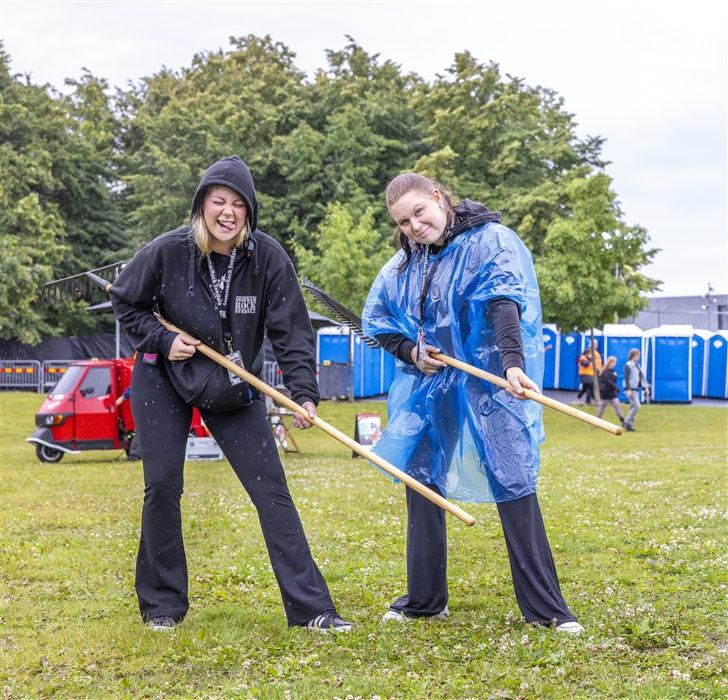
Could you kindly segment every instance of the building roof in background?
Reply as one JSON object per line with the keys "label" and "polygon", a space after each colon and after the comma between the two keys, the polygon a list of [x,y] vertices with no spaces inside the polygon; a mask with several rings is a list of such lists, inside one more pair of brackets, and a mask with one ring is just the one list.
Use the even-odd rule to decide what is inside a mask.
{"label": "building roof in background", "polygon": [[663,297],[655,297],[649,298],[649,306],[635,316],[619,320],[621,324],[633,323],[643,330],[648,330],[664,325],[690,325],[697,329],[703,329],[714,332],[721,330],[728,330],[728,294],[710,294],[712,295]]}

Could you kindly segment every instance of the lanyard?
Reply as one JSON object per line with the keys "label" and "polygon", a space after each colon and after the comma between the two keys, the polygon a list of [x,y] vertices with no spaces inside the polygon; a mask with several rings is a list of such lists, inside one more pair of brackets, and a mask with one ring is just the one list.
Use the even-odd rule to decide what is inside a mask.
{"label": "lanyard", "polygon": [[428,273],[429,261],[429,244],[425,244],[423,254],[423,263],[421,277],[420,316],[420,323],[417,336],[417,355],[419,363],[424,360],[426,353],[426,336],[424,326],[424,312],[427,296],[436,270],[440,255],[445,246],[444,244],[438,252],[434,262]]}
{"label": "lanyard", "polygon": [[427,296],[436,270],[440,255],[445,246],[443,245],[438,252],[434,262],[428,273],[429,261],[429,244],[425,244],[423,254],[423,263],[421,277],[420,313],[420,327],[424,327],[424,312]]}
{"label": "lanyard", "polygon": [[219,286],[220,284],[216,275],[214,267],[209,254],[206,255],[211,281],[212,290],[215,301],[215,307],[222,318],[226,318],[226,312],[233,270],[237,249],[233,248],[230,255],[229,263],[227,272],[225,276],[221,281],[224,288],[224,299],[221,298]]}

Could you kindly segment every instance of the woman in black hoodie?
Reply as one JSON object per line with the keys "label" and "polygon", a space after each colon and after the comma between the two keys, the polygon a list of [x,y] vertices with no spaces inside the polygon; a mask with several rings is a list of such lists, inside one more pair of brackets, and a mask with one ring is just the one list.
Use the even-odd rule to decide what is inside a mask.
{"label": "woman in black hoodie", "polygon": [[[132,381],[131,401],[143,460],[145,487],[141,538],[136,567],[136,588],[142,618],[155,630],[170,630],[184,619],[189,607],[187,567],[182,537],[180,501],[182,493],[185,450],[193,405],[198,409],[256,507],[275,576],[280,589],[289,625],[323,630],[348,631],[352,626],[338,615],[325,582],[314,561],[293,501],[268,423],[265,403],[259,393],[194,349],[202,341],[258,375],[262,367],[259,356],[266,329],[290,395],[314,417],[319,397],[315,371],[315,345],[313,332],[291,260],[277,242],[257,229],[257,202],[251,173],[240,158],[229,156],[207,169],[194,195],[189,225],[160,236],[144,247],[124,269],[110,290],[114,311],[138,353]],[[154,317],[156,311],[191,336],[167,331]],[[303,430],[312,424],[297,414],[293,423]]]}

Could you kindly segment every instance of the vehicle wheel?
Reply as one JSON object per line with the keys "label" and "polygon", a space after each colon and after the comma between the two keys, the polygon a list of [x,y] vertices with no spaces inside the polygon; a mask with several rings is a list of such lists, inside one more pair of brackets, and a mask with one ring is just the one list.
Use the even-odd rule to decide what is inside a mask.
{"label": "vehicle wheel", "polygon": [[47,446],[38,444],[36,447],[36,453],[38,458],[41,462],[52,463],[57,463],[63,458],[63,451],[54,449]]}

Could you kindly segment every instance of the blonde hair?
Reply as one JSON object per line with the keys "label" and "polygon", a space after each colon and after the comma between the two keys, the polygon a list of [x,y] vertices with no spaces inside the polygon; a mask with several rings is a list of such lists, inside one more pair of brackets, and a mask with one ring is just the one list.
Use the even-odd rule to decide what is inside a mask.
{"label": "blonde hair", "polygon": [[[386,187],[385,202],[388,210],[405,195],[413,191],[432,199],[434,190],[438,190],[442,198],[442,206],[446,213],[449,223],[454,215],[452,211],[454,205],[451,191],[440,183],[418,173],[408,172],[397,175]],[[420,251],[420,244],[410,241],[397,225],[394,236],[395,249],[399,244],[405,255],[405,259],[398,268],[400,272],[404,271],[409,264],[413,250]]]}
{"label": "blonde hair", "polygon": [[[213,250],[214,237],[207,226],[205,222],[203,213],[204,203],[210,189],[209,187],[202,195],[199,200],[199,205],[190,223],[192,230],[195,242],[204,255],[209,255]],[[249,221],[246,214],[246,220],[244,226],[232,242],[233,247],[240,247],[249,235],[250,231]]]}
{"label": "blonde hair", "polygon": [[609,356],[606,360],[606,361],[601,371],[600,370],[600,375],[604,373],[607,369],[610,369],[616,365],[617,360],[616,356]]}

